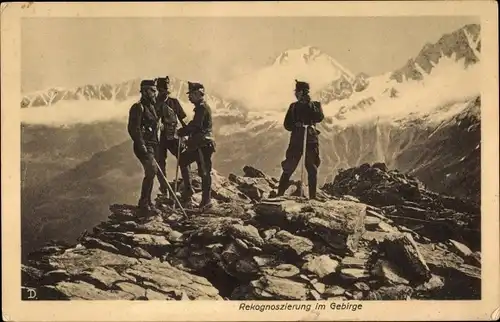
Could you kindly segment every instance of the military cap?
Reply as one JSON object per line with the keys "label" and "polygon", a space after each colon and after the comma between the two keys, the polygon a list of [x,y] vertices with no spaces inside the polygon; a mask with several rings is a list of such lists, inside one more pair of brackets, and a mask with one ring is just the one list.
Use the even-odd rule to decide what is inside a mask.
{"label": "military cap", "polygon": [[156,87],[156,80],[142,80],[140,84],[141,89],[142,88],[145,87]]}
{"label": "military cap", "polygon": [[297,91],[307,91],[307,93],[310,89],[310,87],[308,83],[306,82],[295,80],[296,84],[295,89]]}
{"label": "military cap", "polygon": [[160,88],[167,88],[170,82],[170,81],[168,76],[164,77],[157,78],[157,86]]}
{"label": "military cap", "polygon": [[188,92],[185,94],[188,94],[195,91],[199,91],[203,93],[204,93],[204,87],[203,85],[199,83],[191,82],[188,81]]}

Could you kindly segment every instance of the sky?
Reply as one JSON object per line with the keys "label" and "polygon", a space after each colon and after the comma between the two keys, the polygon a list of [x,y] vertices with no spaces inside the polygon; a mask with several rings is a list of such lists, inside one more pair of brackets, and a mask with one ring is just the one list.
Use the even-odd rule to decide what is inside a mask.
{"label": "sky", "polygon": [[137,77],[153,75],[171,75],[183,79],[202,82],[208,87],[269,64],[282,52],[307,46],[315,46],[331,56],[354,73],[364,72],[372,76],[395,70],[405,64],[408,59],[416,55],[427,42],[434,43],[445,33],[449,33],[470,23],[479,23],[475,17],[401,17],[198,17],[134,18],[24,18],[21,27],[21,62],[22,78],[21,91],[25,93],[55,86],[68,87],[107,82],[119,82]]}

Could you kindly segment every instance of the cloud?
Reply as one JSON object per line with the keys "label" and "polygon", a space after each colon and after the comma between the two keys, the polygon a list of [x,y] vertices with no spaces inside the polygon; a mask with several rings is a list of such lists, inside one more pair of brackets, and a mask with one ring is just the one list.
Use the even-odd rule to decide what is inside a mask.
{"label": "cloud", "polygon": [[126,121],[128,116],[129,109],[138,98],[131,98],[125,101],[116,103],[112,101],[104,100],[90,100],[60,101],[56,104],[52,106],[25,108],[21,109],[21,122],[27,124],[55,126],[56,127],[68,126],[76,124],[86,124],[98,122],[113,121]]}

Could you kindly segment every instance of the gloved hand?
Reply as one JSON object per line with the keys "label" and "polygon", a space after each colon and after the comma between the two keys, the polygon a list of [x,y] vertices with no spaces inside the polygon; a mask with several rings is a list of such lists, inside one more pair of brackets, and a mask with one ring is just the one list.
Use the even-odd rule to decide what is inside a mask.
{"label": "gloved hand", "polygon": [[179,143],[180,145],[180,150],[181,152],[185,150],[186,150],[187,146],[186,141],[184,137],[180,137]]}
{"label": "gloved hand", "polygon": [[147,147],[145,145],[141,145],[139,149],[140,152],[144,154],[147,154],[148,152]]}

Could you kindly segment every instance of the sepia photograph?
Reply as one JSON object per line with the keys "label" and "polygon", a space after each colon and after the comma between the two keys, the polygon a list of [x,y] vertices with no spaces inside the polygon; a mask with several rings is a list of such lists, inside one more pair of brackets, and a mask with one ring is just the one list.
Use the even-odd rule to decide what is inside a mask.
{"label": "sepia photograph", "polygon": [[[17,173],[2,181],[2,255],[9,246],[15,280],[2,273],[2,280],[12,279],[14,293],[8,295],[19,305],[70,303],[122,303],[135,319],[166,319],[167,303],[191,303],[181,310],[214,312],[214,319],[303,319],[361,318],[368,319],[377,302],[435,309],[442,304],[465,306],[454,313],[476,319],[494,319],[499,316],[498,235],[498,71],[497,15],[486,13],[496,9],[491,2],[477,1],[476,11],[459,8],[451,14],[428,11],[374,14],[361,4],[329,3],[330,15],[316,2],[303,2],[287,3],[260,3],[275,11],[259,11],[249,3],[173,3],[143,4],[142,15],[133,13],[141,4],[92,4],[90,10],[76,4],[16,4],[17,51],[2,50],[2,79],[9,78],[9,70],[18,72],[10,81],[9,105],[5,104],[6,81],[2,81],[2,128],[12,122],[19,136],[2,129],[2,175]],[[158,315],[138,315],[133,301],[153,301]],[[192,312],[179,311],[167,319],[212,319]],[[415,318],[438,318],[415,310]],[[377,2],[379,10],[398,4]],[[2,5],[2,17],[15,9]],[[2,20],[2,35],[12,31]],[[484,305],[476,310],[459,303]],[[11,320],[8,309],[2,308],[4,319]],[[255,14],[242,14],[244,8],[257,10]],[[5,118],[8,111],[17,115],[10,121]],[[7,152],[5,142],[16,148]],[[308,14],[308,6],[319,9]]]}

